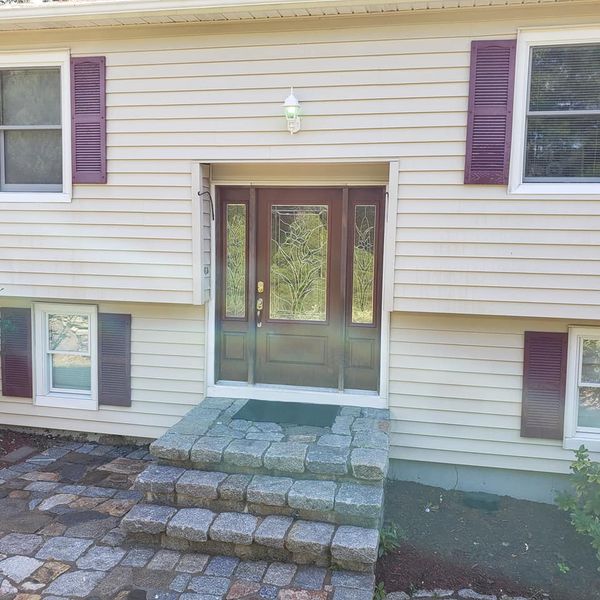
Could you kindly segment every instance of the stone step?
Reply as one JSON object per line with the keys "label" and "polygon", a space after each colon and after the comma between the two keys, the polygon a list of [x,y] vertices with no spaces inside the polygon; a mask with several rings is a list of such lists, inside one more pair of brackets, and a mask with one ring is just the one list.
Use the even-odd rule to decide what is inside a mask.
{"label": "stone step", "polygon": [[296,480],[290,477],[277,477],[261,475],[231,474],[214,471],[186,470],[182,468],[167,465],[151,464],[136,478],[135,489],[143,493],[147,502],[165,504],[170,506],[207,508],[217,512],[228,511],[249,513],[260,516],[283,515],[309,520],[373,528],[380,527],[383,515],[384,491],[382,485],[363,485],[356,483],[319,480]]}
{"label": "stone step", "polygon": [[297,479],[348,481],[381,485],[387,475],[389,447],[389,414],[387,410],[341,406],[332,425],[325,427],[313,427],[243,420],[234,418],[246,401],[208,398],[192,410],[165,434],[150,446],[151,453],[163,463],[194,469],[227,473],[258,474],[290,477]]}
{"label": "stone step", "polygon": [[170,549],[211,554],[228,554],[247,560],[273,560],[338,568],[373,573],[378,554],[379,530],[296,519],[288,516],[269,516],[262,518],[251,514],[235,512],[216,512],[203,508],[182,508],[145,504],[137,504],[122,518],[121,526],[135,542],[158,544]]}

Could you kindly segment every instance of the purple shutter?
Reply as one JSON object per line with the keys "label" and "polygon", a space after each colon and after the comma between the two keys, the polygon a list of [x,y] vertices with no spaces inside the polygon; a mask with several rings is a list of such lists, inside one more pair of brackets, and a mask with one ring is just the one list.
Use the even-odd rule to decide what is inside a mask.
{"label": "purple shutter", "polygon": [[511,139],[515,68],[516,39],[503,41],[473,41],[471,48],[471,60],[465,168],[464,183],[469,184],[508,184]]}
{"label": "purple shutter", "polygon": [[552,439],[563,439],[563,430],[566,381],[568,335],[565,333],[525,332],[521,436]]}
{"label": "purple shutter", "polygon": [[0,322],[1,326],[0,339],[2,390],[2,396],[33,398],[32,381],[32,345],[31,310],[27,308],[2,308]]}
{"label": "purple shutter", "polygon": [[71,59],[71,86],[73,183],[107,183],[106,149],[106,70],[105,57],[79,57]]}
{"label": "purple shutter", "polygon": [[125,314],[98,313],[98,352],[99,356],[98,369],[99,404],[103,405],[126,406],[131,406],[131,315]]}

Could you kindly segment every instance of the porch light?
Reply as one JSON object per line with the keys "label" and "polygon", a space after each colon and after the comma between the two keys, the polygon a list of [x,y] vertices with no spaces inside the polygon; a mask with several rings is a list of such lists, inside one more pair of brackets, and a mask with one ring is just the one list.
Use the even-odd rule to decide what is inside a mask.
{"label": "porch light", "polygon": [[291,134],[297,133],[301,128],[300,104],[293,92],[293,86],[290,90],[290,94],[286,99],[283,105],[288,129]]}

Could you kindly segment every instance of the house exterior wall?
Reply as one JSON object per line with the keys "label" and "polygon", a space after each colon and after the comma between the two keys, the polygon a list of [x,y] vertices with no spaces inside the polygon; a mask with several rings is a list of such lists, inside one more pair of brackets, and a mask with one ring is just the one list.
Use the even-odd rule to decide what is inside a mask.
{"label": "house exterior wall", "polygon": [[[132,314],[132,366],[131,370],[132,398],[131,407],[102,406],[96,411],[36,406],[31,399],[6,397],[0,394],[0,424],[26,426],[151,438],[159,436],[203,399],[205,371],[205,320],[203,307],[99,302],[98,311]],[[0,306],[31,307],[32,301],[0,298]]]}
{"label": "house exterior wall", "polygon": [[[193,272],[201,267],[194,259],[192,171],[199,162],[340,161],[400,161],[394,303],[395,310],[568,318],[593,316],[600,304],[600,269],[596,249],[599,241],[595,197],[509,197],[504,186],[463,186],[470,40],[514,37],[519,26],[587,24],[597,16],[597,4],[448,10],[424,14],[346,19],[300,20],[276,23],[71,31],[2,33],[0,50],[69,47],[73,56],[104,55],[107,60],[108,185],[75,185],[73,201],[68,204],[0,203],[0,281],[7,296],[79,300],[186,303],[202,301],[194,292]],[[280,104],[292,83],[304,109],[303,132],[291,137],[285,129]]]}
{"label": "house exterior wall", "polygon": [[[30,400],[0,397],[0,419],[2,423],[153,437],[160,434],[203,397],[205,386],[205,309],[191,304],[203,300],[193,277],[209,247],[194,237],[194,171],[199,164],[259,162],[399,162],[395,268],[389,380],[393,421],[392,457],[406,460],[565,473],[573,452],[563,450],[560,442],[519,438],[524,330],[563,331],[577,320],[599,318],[600,270],[597,197],[511,197],[504,186],[463,186],[470,44],[473,39],[515,38],[518,27],[579,25],[598,20],[597,2],[571,5],[504,7],[379,17],[126,29],[2,33],[0,51],[69,47],[74,56],[105,55],[107,60],[108,185],[75,185],[71,204],[0,203],[0,306],[29,305],[33,299],[98,302],[101,310],[133,314],[133,407],[103,407],[97,412],[36,407]],[[292,83],[304,110],[303,131],[294,137],[286,132],[280,106]],[[199,184],[209,185],[204,173]]]}
{"label": "house exterior wall", "polygon": [[[577,321],[540,319],[406,313],[394,313],[391,325],[390,388],[389,402],[392,416],[391,437],[391,457],[396,459],[443,464],[555,473],[567,473],[574,456],[573,451],[563,449],[562,441],[520,437],[524,331],[567,332],[568,325],[577,325]],[[600,326],[600,321],[587,321],[587,326]]]}

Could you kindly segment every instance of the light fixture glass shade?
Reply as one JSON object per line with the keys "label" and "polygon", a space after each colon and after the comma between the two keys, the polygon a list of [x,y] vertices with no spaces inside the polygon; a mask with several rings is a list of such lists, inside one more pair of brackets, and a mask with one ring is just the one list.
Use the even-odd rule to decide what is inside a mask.
{"label": "light fixture glass shade", "polygon": [[291,87],[289,96],[285,100],[283,105],[288,127],[288,131],[293,134],[299,131],[301,126],[300,108],[300,104],[293,92],[293,88]]}

